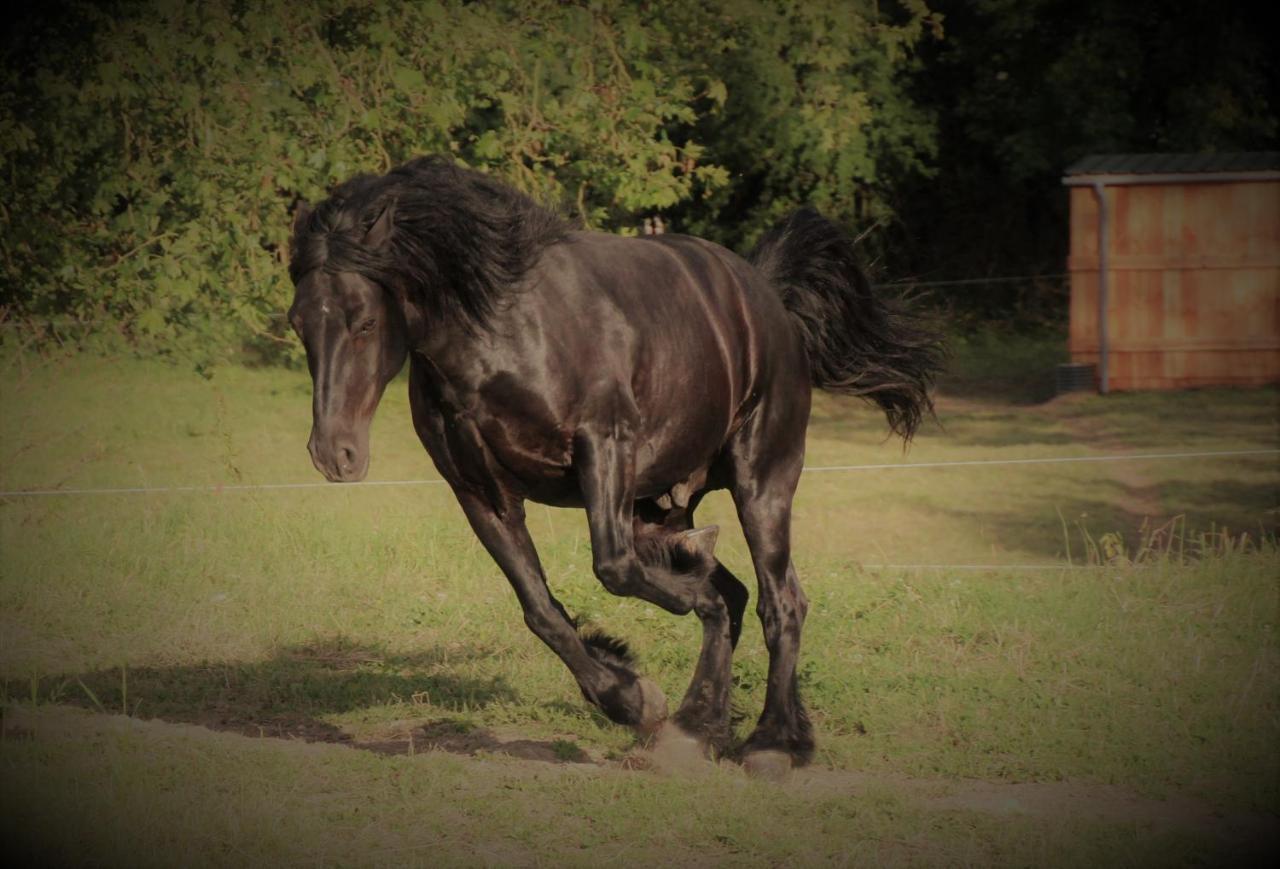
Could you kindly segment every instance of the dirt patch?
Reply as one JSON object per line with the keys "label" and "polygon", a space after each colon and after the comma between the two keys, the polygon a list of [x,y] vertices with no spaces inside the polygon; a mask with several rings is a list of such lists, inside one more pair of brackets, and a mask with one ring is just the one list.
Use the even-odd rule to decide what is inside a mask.
{"label": "dirt patch", "polygon": [[214,731],[232,733],[248,737],[339,745],[386,755],[409,755],[430,751],[439,751],[468,756],[487,754],[506,755],[514,758],[552,763],[595,763],[599,761],[569,739],[534,740],[479,727],[472,727],[461,721],[446,719],[423,722],[394,722],[371,734],[353,735],[334,725],[303,715],[248,716],[215,709],[206,712],[152,717],[143,715],[143,720],[199,726]]}
{"label": "dirt patch", "polygon": [[205,713],[196,713],[162,717],[154,720],[197,725],[212,730],[235,733],[240,735],[257,738],[269,738],[322,743],[353,744],[352,736],[333,725],[303,715],[281,715],[250,718],[216,710]]}
{"label": "dirt patch", "polygon": [[[820,796],[857,800],[892,795],[928,810],[974,812],[983,814],[1084,820],[1165,830],[1193,831],[1216,836],[1240,852],[1257,858],[1280,856],[1280,816],[1222,811],[1200,799],[1178,795],[1163,799],[1144,797],[1119,786],[1074,782],[1005,783],[981,780],[923,779],[821,768],[804,768],[771,785],[809,798]],[[332,732],[313,731],[323,738],[306,740],[306,730],[289,730],[280,744],[311,751],[329,750],[323,743],[383,754],[410,754],[440,751],[469,756],[504,755],[512,759],[541,761],[527,766],[530,775],[548,775],[548,764],[569,764],[576,774],[660,774],[661,765],[606,760],[590,754],[568,740],[539,741],[467,726],[454,721],[439,720],[423,723],[402,721],[387,727],[378,738],[357,740],[346,734],[334,739]],[[200,727],[97,713],[63,707],[43,707],[37,710],[11,706],[3,712],[3,740],[78,739],[86,729],[129,728],[163,735],[185,730],[198,735]],[[735,763],[705,761],[707,775],[746,775]],[[271,739],[269,725],[263,725],[260,738]],[[521,767],[517,764],[506,767],[508,773]]]}
{"label": "dirt patch", "polygon": [[807,769],[794,772],[785,787],[857,798],[887,791],[903,794],[919,805],[939,811],[968,811],[986,814],[1051,818],[1070,818],[1174,830],[1189,830],[1214,835],[1259,854],[1280,851],[1280,817],[1262,814],[1222,812],[1203,800],[1178,794],[1165,799],[1146,798],[1119,786],[1067,781],[1010,783],[966,779],[930,780],[891,776],[875,776],[847,770]]}
{"label": "dirt patch", "polygon": [[498,754],[520,759],[554,763],[590,764],[599,762],[570,739],[535,740],[497,733],[490,729],[470,726],[454,720],[445,719],[421,723],[400,723],[387,728],[385,735],[347,742],[353,747],[382,754],[405,755],[428,751],[442,751],[463,755]]}
{"label": "dirt patch", "polygon": [[[1118,509],[1129,515],[1137,525],[1165,521],[1161,490],[1144,471],[1141,463],[1113,462],[1108,467],[1108,472],[1120,487],[1110,499]],[[1081,442],[1104,454],[1126,454],[1134,451],[1134,445],[1102,432],[1100,421],[1072,413],[1071,408],[1082,399],[1076,396],[1064,396],[1054,402],[1051,411],[1069,431],[1078,437]]]}

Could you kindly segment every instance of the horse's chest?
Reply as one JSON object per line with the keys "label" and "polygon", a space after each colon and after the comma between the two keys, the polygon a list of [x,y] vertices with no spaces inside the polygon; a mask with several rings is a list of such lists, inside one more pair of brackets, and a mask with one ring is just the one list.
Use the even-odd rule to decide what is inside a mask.
{"label": "horse's chest", "polygon": [[492,479],[500,479],[509,488],[536,491],[567,476],[571,460],[572,433],[554,418],[547,403],[528,393],[516,390],[485,390],[477,393],[462,407],[446,405],[439,408],[442,424],[443,444],[460,476],[468,482],[489,484]]}
{"label": "horse's chest", "polygon": [[549,476],[561,476],[567,470],[571,460],[571,436],[558,426],[545,424],[540,420],[507,413],[493,414],[479,412],[474,416],[475,449],[484,452],[518,479],[532,484]]}

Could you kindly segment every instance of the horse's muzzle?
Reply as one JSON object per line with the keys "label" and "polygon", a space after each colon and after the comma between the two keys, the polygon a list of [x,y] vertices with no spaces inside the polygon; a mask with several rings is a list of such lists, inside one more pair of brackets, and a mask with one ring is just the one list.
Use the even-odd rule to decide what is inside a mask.
{"label": "horse's muzzle", "polygon": [[367,449],[361,449],[353,439],[339,437],[331,439],[319,438],[313,433],[308,442],[308,449],[314,466],[331,482],[357,482],[363,480],[367,474],[369,463],[369,455]]}

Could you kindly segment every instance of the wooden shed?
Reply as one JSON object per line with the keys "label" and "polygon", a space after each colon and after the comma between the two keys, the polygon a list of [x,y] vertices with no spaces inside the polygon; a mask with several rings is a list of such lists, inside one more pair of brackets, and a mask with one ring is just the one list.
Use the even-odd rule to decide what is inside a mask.
{"label": "wooden shed", "polygon": [[1280,381],[1280,152],[1251,153],[1098,155],[1084,158],[1067,168],[1063,181],[1070,194],[1070,354],[1073,362],[1096,363],[1099,391],[1178,388],[1208,385],[1253,385]]}

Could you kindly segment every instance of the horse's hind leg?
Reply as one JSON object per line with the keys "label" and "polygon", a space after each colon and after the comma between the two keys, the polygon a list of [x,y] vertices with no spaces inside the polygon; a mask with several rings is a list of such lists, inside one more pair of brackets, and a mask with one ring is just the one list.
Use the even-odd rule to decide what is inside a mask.
{"label": "horse's hind leg", "polygon": [[803,464],[803,430],[808,405],[803,406],[804,414],[791,414],[791,422],[799,425],[779,424],[781,415],[771,416],[778,426],[772,433],[762,430],[769,415],[761,414],[740,433],[730,452],[734,478],[731,490],[758,579],[759,593],[757,608],[770,656],[764,712],[742,749],[744,763],[769,771],[780,758],[798,766],[811,760],[814,744],[812,728],[800,699],[796,674],[801,633],[808,606],[791,559],[790,530],[793,496]]}
{"label": "horse's hind leg", "polygon": [[718,561],[709,580],[725,602],[727,612],[722,616],[717,612],[701,618],[703,634],[701,652],[691,681],[674,719],[684,730],[705,740],[719,751],[726,748],[731,737],[730,722],[730,692],[732,677],[732,656],[741,629],[742,617],[748,598],[746,587]]}
{"label": "horse's hind leg", "polygon": [[[682,707],[678,723],[687,719],[700,735],[720,739],[720,730],[727,730],[727,697],[735,619],[740,626],[740,616],[731,618],[724,588],[735,602],[743,596],[733,590],[742,586],[725,571],[722,575],[710,551],[714,538],[675,527],[661,527],[635,522],[634,444],[625,434],[625,427],[611,427],[607,432],[581,433],[575,440],[575,464],[588,516],[594,571],[606,589],[615,594],[638,597],[680,616],[694,610],[704,624],[704,644],[695,681],[697,689]],[[670,558],[659,557],[665,549]]]}
{"label": "horse's hind leg", "polygon": [[[725,606],[705,607],[699,613],[702,626],[702,646],[692,679],[674,720],[683,731],[719,750],[724,750],[730,739],[730,693],[733,652],[739,637],[748,594],[745,586],[717,560],[706,554],[705,580],[724,602]],[[664,516],[654,515],[648,523],[637,518],[636,537],[642,559],[649,548],[660,548],[677,555],[689,544],[687,534],[693,527],[693,510],[697,499],[688,509],[671,511]],[[644,560],[670,560],[671,554],[654,554]],[[644,507],[639,505],[638,514],[645,514]]]}

